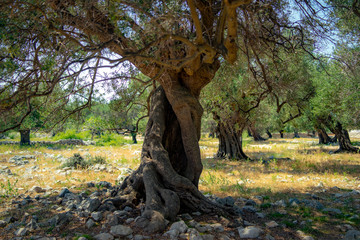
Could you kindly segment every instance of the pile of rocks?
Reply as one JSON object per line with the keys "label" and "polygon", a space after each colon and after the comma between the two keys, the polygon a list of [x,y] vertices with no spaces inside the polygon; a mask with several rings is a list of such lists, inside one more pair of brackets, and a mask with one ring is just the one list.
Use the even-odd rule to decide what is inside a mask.
{"label": "pile of rocks", "polygon": [[[29,235],[33,239],[51,240],[61,235],[61,232],[69,226],[77,226],[77,233],[73,232],[69,238],[76,236],[83,240],[87,238],[81,235],[87,234],[98,240],[127,239],[141,240],[146,239],[177,239],[210,240],[251,239],[263,239],[270,240],[279,238],[279,232],[286,235],[281,239],[295,239],[312,240],[312,237],[300,231],[294,231],[289,233],[289,229],[282,223],[266,218],[266,213],[262,211],[261,204],[264,200],[262,196],[257,196],[253,199],[228,197],[222,198],[212,195],[206,195],[209,199],[219,204],[232,208],[238,213],[238,217],[234,219],[228,219],[218,216],[208,218],[199,212],[180,214],[175,222],[169,223],[165,232],[154,235],[146,235],[135,225],[141,214],[141,209],[134,209],[128,206],[118,210],[109,199],[116,194],[116,187],[105,181],[96,183],[90,182],[86,184],[87,189],[97,188],[99,190],[91,192],[87,191],[79,193],[72,192],[67,187],[59,191],[34,186],[30,191],[37,195],[35,197],[23,196],[12,201],[12,207],[14,211],[25,212],[18,220],[13,214],[0,221],[0,238],[28,239]],[[267,203],[271,207],[277,209],[279,213],[285,217],[287,214],[286,207],[293,207],[304,206],[322,211],[330,215],[338,215],[343,213],[340,209],[325,206],[321,204],[317,195],[311,194],[308,199],[301,200],[294,198]],[[355,227],[348,224],[340,230],[344,232],[342,236],[344,240],[359,239],[360,233]],[[26,209],[48,209],[49,214],[52,210],[54,213],[47,217],[35,214],[29,214]],[[337,195],[337,199],[348,196],[356,197],[360,194],[359,190]],[[44,233],[44,229],[55,229],[52,233]],[[46,197],[41,193],[51,194],[53,197]],[[295,222],[300,226],[307,223]]]}

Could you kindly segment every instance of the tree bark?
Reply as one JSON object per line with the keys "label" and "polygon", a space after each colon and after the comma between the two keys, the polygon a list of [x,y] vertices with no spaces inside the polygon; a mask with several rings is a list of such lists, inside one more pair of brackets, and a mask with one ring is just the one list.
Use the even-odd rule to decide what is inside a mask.
{"label": "tree bark", "polygon": [[266,134],[268,135],[269,139],[272,138],[272,135],[270,131],[268,130],[270,129],[266,129]]}
{"label": "tree bark", "polygon": [[199,178],[202,171],[202,166],[198,141],[200,137],[200,125],[202,110],[198,99],[183,87],[177,86],[174,92],[168,93],[161,87],[156,90],[152,98],[149,120],[147,125],[141,157],[141,163],[138,169],[124,180],[118,192],[118,198],[110,199],[119,209],[129,204],[137,205],[140,201],[145,200],[145,208],[141,216],[135,223],[148,232],[162,231],[166,228],[165,219],[174,220],[180,210],[185,211],[200,211],[204,213],[210,213],[228,215],[232,210],[214,203],[202,195],[198,189]]}
{"label": "tree bark", "polygon": [[248,127],[249,132],[250,132],[254,139],[254,141],[265,141],[266,139],[262,137],[261,136],[258,132],[253,123],[250,123]]}
{"label": "tree bark", "polygon": [[339,149],[334,152],[336,153],[345,152],[349,152],[360,153],[360,149],[356,147],[354,147],[351,143],[349,135],[347,130],[343,128],[342,124],[338,121],[334,122],[330,116],[329,115],[328,119],[320,119],[321,122],[333,133],[334,133],[337,140],[339,144]]}
{"label": "tree bark", "polygon": [[235,124],[228,124],[224,122],[220,121],[220,117],[218,120],[218,126],[217,130],[219,139],[219,145],[218,150],[216,156],[219,158],[226,158],[238,160],[243,160],[250,159],[244,152],[242,146],[242,138],[243,128],[241,129],[235,129]]}
{"label": "tree bark", "polygon": [[284,130],[280,130],[279,132],[280,136],[280,138],[284,138]]}
{"label": "tree bark", "polygon": [[30,145],[30,129],[25,129],[23,130],[19,130],[21,139],[20,140],[20,145]]}
{"label": "tree bark", "polygon": [[323,127],[317,127],[316,129],[318,133],[319,139],[319,144],[328,144],[334,142],[334,140],[328,136],[327,132],[326,131]]}
{"label": "tree bark", "polygon": [[351,143],[349,135],[347,130],[343,128],[341,123],[340,122],[336,122],[336,126],[330,129],[335,135],[338,141],[339,145],[339,149],[335,151],[335,153],[346,152],[352,152],[359,153],[360,151],[360,149],[356,147],[354,147]]}

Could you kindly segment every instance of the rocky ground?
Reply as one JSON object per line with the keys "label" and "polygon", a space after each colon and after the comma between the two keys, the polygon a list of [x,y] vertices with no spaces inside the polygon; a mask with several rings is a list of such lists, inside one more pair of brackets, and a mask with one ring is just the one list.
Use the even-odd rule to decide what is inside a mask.
{"label": "rocky ground", "polygon": [[[121,239],[190,239],[194,240],[261,239],[282,239],[287,240],[294,239],[322,239],[326,240],[337,239],[351,240],[360,239],[360,186],[350,188],[336,187],[327,188],[321,183],[306,194],[284,193],[281,199],[266,195],[254,195],[248,198],[238,197],[220,197],[205,193],[208,198],[218,203],[235,209],[238,215],[230,219],[219,216],[213,216],[205,215],[199,212],[181,213],[175,222],[169,222],[165,232],[154,234],[149,234],[136,227],[136,222],[142,211],[143,205],[134,208],[129,206],[122,209],[116,209],[108,199],[116,193],[116,185],[106,181],[91,181],[58,188],[32,185],[18,193],[4,181],[0,184],[2,192],[0,199],[0,239],[40,239],[44,240],[67,239],[98,239],[102,240]],[[35,161],[40,154],[50,158],[55,158],[60,162],[66,161],[66,157],[34,152],[28,155],[26,151],[21,155],[2,153],[5,157],[0,165],[0,178],[7,179],[17,177],[22,174],[32,176],[43,171],[53,171],[53,174],[66,176],[79,171],[71,168],[57,168],[39,167]],[[101,172],[105,174],[122,172],[118,177],[119,182],[132,170],[125,165],[103,164],[98,164],[90,167],[86,174],[90,171]]]}

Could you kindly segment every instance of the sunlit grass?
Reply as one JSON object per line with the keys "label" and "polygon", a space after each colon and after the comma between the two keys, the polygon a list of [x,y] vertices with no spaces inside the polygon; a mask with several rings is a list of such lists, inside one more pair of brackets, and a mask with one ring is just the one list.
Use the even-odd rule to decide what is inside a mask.
{"label": "sunlit grass", "polygon": [[[292,193],[304,193],[316,188],[321,187],[328,189],[336,186],[340,188],[350,189],[359,188],[360,158],[359,154],[329,154],[329,151],[337,150],[337,146],[320,146],[316,144],[317,139],[312,138],[290,139],[273,139],[263,142],[250,142],[244,148],[245,153],[253,159],[253,161],[220,160],[214,158],[219,143],[216,138],[203,138],[200,143],[204,169],[201,177],[199,189],[204,192],[222,196],[247,197],[255,195],[281,194],[285,192]],[[2,166],[7,166],[12,170],[13,176],[0,175],[0,180],[6,183],[9,178],[11,182],[17,181],[16,186],[21,193],[34,186],[57,189],[84,185],[88,182],[107,181],[115,185],[118,175],[123,174],[121,169],[126,168],[136,169],[140,163],[141,143],[137,144],[126,144],[122,146],[74,146],[52,147],[41,146],[35,147],[22,147],[14,145],[0,145],[0,160]],[[66,173],[54,174],[59,170],[62,163],[61,159],[68,158],[77,153],[83,156],[100,156],[106,159],[108,164],[112,166],[112,171],[96,171],[88,169],[80,170],[75,169]],[[37,160],[30,160],[30,164],[23,166],[13,166],[7,160],[14,155],[35,155]],[[263,160],[268,160],[268,164],[263,164]],[[38,168],[29,171],[34,165]]]}

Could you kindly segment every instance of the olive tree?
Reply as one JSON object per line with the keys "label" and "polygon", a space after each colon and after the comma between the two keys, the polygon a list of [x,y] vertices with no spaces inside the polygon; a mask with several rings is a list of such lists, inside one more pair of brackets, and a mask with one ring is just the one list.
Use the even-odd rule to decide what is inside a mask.
{"label": "olive tree", "polygon": [[[200,91],[212,80],[223,61],[234,63],[237,59],[239,50],[238,43],[239,36],[246,36],[243,41],[254,54],[254,61],[259,62],[259,75],[263,66],[260,59],[262,46],[269,44],[274,48],[283,47],[291,50],[296,45],[305,49],[314,44],[303,39],[304,31],[312,31],[320,21],[314,21],[313,15],[321,5],[311,1],[295,1],[294,4],[304,11],[304,15],[309,21],[291,22],[288,17],[291,6],[285,1],[219,0],[204,1],[200,0],[174,1],[127,0],[123,1],[41,0],[27,0],[23,1],[4,1],[0,2],[1,26],[1,68],[6,70],[0,73],[3,81],[0,91],[11,88],[10,96],[1,96],[1,111],[11,109],[14,105],[27,102],[31,104],[31,99],[52,94],[57,85],[62,89],[64,104],[73,101],[72,95],[82,97],[82,104],[66,111],[70,114],[90,105],[96,84],[106,81],[120,81],[125,78],[132,78],[140,72],[147,76],[157,89],[152,96],[148,124],[146,130],[139,168],[124,180],[119,189],[117,196],[110,200],[117,208],[129,204],[135,205],[145,200],[145,209],[136,224],[148,231],[157,231],[165,228],[165,219],[173,220],[179,211],[196,210],[206,213],[229,214],[231,210],[210,201],[198,190],[199,180],[203,167],[201,162],[199,145],[201,118],[203,110],[199,102]],[[303,24],[313,23],[304,28]],[[111,71],[103,71],[106,67]],[[288,41],[289,37],[295,41]]]}

